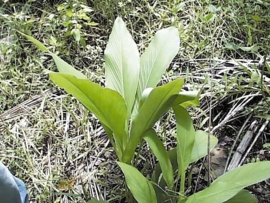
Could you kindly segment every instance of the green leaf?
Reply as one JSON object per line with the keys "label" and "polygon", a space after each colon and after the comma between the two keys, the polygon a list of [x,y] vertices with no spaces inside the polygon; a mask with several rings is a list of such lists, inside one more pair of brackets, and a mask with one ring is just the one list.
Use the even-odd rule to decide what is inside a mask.
{"label": "green leaf", "polygon": [[[151,180],[156,183],[164,189],[165,189],[166,184],[165,186],[164,178],[162,178],[160,179],[161,172],[162,173],[160,164],[158,162],[157,165],[155,169],[155,170],[152,175],[152,179]],[[176,171],[178,167],[177,160],[177,151],[175,147],[174,149],[173,149],[169,151],[167,151],[167,154],[169,158],[172,165],[173,171]]]}
{"label": "green leaf", "polygon": [[142,98],[141,96],[139,107],[141,107],[145,101],[149,96],[151,92],[153,89],[154,88],[147,88],[143,91],[142,96]]}
{"label": "green leaf", "polygon": [[270,148],[270,143],[265,143],[264,145],[263,143],[263,148]]}
{"label": "green leaf", "polygon": [[[192,151],[190,163],[194,162],[207,155],[208,137],[208,133],[200,130],[199,130],[195,132],[195,140],[194,145]],[[218,139],[215,136],[211,135],[210,136],[210,149],[213,149],[216,145],[218,143]]]}
{"label": "green leaf", "polygon": [[253,15],[251,16],[255,21],[260,22],[263,20],[260,16],[256,15]]}
{"label": "green leaf", "polygon": [[135,168],[134,167],[124,163],[118,162],[117,162],[124,174],[127,185],[134,197],[137,201],[139,203],[156,203],[157,201],[155,192],[152,185],[150,181],[149,181]]}
{"label": "green leaf", "polygon": [[254,46],[246,47],[241,47],[243,46],[239,47],[241,50],[249,52],[250,51],[254,53],[254,52],[258,51],[258,50],[260,47],[256,45],[252,45]]}
{"label": "green leaf", "polygon": [[182,107],[186,108],[192,106],[198,106],[199,104],[199,92],[197,91],[187,91],[183,92],[180,92],[176,99],[175,100],[173,105],[176,105],[181,104]]}
{"label": "green leaf", "polygon": [[109,39],[105,52],[105,70],[106,86],[120,93],[126,102],[128,111],[128,115],[130,115],[133,106],[138,85],[140,65],[139,53],[136,45],[125,25],[121,18],[118,17],[115,21],[112,32]]}
{"label": "green leaf", "polygon": [[68,18],[72,17],[73,13],[73,9],[72,9],[68,8],[70,9],[66,9],[66,13],[67,17],[70,17]]}
{"label": "green leaf", "polygon": [[37,47],[41,50],[45,52],[49,52],[49,51],[46,46],[45,46],[39,41],[31,36],[25,34],[21,32],[19,32],[20,34],[24,36],[30,41],[35,44],[36,44]]}
{"label": "green leaf", "polygon": [[189,164],[190,164],[193,147],[195,140],[195,132],[191,118],[187,110],[180,106],[174,106],[173,109],[176,117],[177,131],[177,151],[178,163],[179,175],[184,173],[184,172]]}
{"label": "green leaf", "polygon": [[213,19],[214,19],[215,15],[214,13],[209,13],[211,14],[206,15],[203,19],[204,22],[208,22]]}
{"label": "green leaf", "polygon": [[151,130],[147,130],[143,135],[144,140],[148,143],[153,153],[156,157],[161,167],[162,172],[164,179],[166,182],[169,189],[172,189],[174,182],[174,174],[170,160],[165,148],[163,144],[159,139],[156,133],[153,129],[149,129]]}
{"label": "green leaf", "polygon": [[169,28],[158,30],[148,47],[142,55],[140,61],[140,70],[139,83],[137,95],[137,99],[135,112],[137,113],[139,107],[138,106],[142,93],[146,88],[150,87],[155,88],[165,71],[168,67],[179,50],[180,42],[178,30],[174,27],[169,27]]}
{"label": "green leaf", "polygon": [[86,202],[88,203],[110,203],[108,201],[100,200],[93,199],[88,201]]}
{"label": "green leaf", "polygon": [[130,137],[126,148],[123,155],[124,156],[122,160],[127,163],[130,162],[134,154],[135,149],[141,138],[143,133],[147,130],[151,128],[155,123],[162,115],[164,113],[170,108],[183,85],[184,81],[182,78],[180,78],[167,84],[163,86],[154,88],[141,107],[138,114],[132,121],[130,133]]}
{"label": "green leaf", "polygon": [[56,84],[60,87],[65,89],[69,93],[71,94],[77,99],[99,119],[102,124],[113,131],[113,133],[116,144],[118,155],[122,152],[124,146],[127,139],[127,134],[125,131],[127,115],[127,111],[126,106],[123,99],[119,93],[115,91],[108,88],[104,88],[88,80],[79,79],[71,75],[64,74],[60,73],[50,73],[50,77],[53,81]]}
{"label": "green leaf", "polygon": [[219,177],[207,188],[202,191],[194,194],[187,199],[186,203],[209,203],[209,202],[213,203],[217,203],[224,202],[228,200],[234,196],[244,188],[250,185],[252,185],[262,181],[270,177],[270,161],[260,161],[262,162],[251,163],[240,167],[228,172],[223,175]]}
{"label": "green leaf", "polygon": [[67,74],[73,75],[78,78],[81,79],[86,79],[87,77],[79,71],[74,68],[59,57],[55,54],[54,54],[48,50],[46,46],[44,46],[41,42],[34,38],[30,36],[24,34],[20,32],[19,33],[26,37],[29,41],[33,42],[39,49],[45,52],[48,52],[53,58],[55,62],[59,72]]}
{"label": "green leaf", "polygon": [[80,30],[78,29],[73,29],[71,32],[71,34],[73,34],[74,39],[78,42],[79,42],[81,37]]}
{"label": "green leaf", "polygon": [[[195,131],[195,141],[193,146],[192,151],[191,157],[189,163],[190,163],[194,162],[203,157],[207,155],[208,135],[209,134],[203,131],[199,130],[197,131]],[[178,162],[177,155],[177,148],[175,148],[167,152],[168,156],[173,167],[173,171],[177,170],[177,160]],[[153,178],[152,179],[154,182],[158,183],[157,181],[159,177],[161,172],[159,164],[158,164],[153,174]],[[211,135],[210,136],[210,149],[213,149],[216,145],[217,144],[218,140],[215,136]],[[164,189],[164,184],[161,183],[161,185]]]}
{"label": "green leaf", "polygon": [[72,75],[78,78],[79,79],[87,79],[87,77],[79,71],[77,70],[66,62],[59,57],[57,55],[50,52],[49,53],[53,58],[57,67],[58,71],[61,73]]}
{"label": "green leaf", "polygon": [[255,197],[246,190],[242,190],[233,197],[224,203],[257,203],[258,201]]}
{"label": "green leaf", "polygon": [[265,66],[266,66],[269,73],[270,73],[270,66],[268,62],[266,60],[265,62]]}

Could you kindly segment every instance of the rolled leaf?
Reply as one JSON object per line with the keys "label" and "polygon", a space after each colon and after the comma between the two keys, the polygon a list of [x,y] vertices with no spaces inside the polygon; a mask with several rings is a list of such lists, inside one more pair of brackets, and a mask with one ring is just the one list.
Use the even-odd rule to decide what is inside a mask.
{"label": "rolled leaf", "polygon": [[209,203],[209,202],[213,203],[217,203],[224,202],[228,200],[236,195],[244,188],[262,181],[270,177],[270,161],[261,161],[263,162],[250,163],[230,171],[219,177],[207,188],[199,192],[192,195],[187,199],[186,203]]}
{"label": "rolled leaf", "polygon": [[175,98],[174,105],[182,104],[180,105],[185,108],[192,106],[198,106],[199,104],[199,92],[197,91],[187,91],[183,92],[180,92],[176,99]]}
{"label": "rolled leaf", "polygon": [[140,102],[139,107],[141,107],[150,94],[153,89],[154,88],[147,88],[143,91],[142,96]]}
{"label": "rolled leaf", "polygon": [[123,172],[125,177],[126,183],[129,189],[138,203],[156,203],[157,201],[155,192],[152,185],[150,181],[149,181],[135,168],[134,167],[124,163],[118,162],[117,162]]}
{"label": "rolled leaf", "polygon": [[105,69],[106,87],[113,89],[120,93],[124,99],[127,105],[128,115],[130,115],[133,106],[138,85],[140,64],[139,53],[136,45],[130,34],[127,29],[122,19],[118,17],[115,21],[112,32],[109,39],[105,52]]}

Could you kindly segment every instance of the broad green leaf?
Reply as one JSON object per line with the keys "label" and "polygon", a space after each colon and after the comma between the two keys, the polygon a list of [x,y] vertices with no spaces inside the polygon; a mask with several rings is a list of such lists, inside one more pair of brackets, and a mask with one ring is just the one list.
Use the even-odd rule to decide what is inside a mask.
{"label": "broad green leaf", "polygon": [[[199,130],[195,132],[195,140],[194,145],[192,151],[190,163],[194,162],[207,155],[208,141],[208,133],[200,130]],[[216,145],[218,141],[218,140],[215,136],[211,135],[210,136],[210,149],[213,149]]]}
{"label": "broad green leaf", "polygon": [[250,163],[230,171],[219,177],[207,188],[199,192],[194,194],[187,199],[186,203],[210,203],[208,202],[214,203],[218,203],[227,201],[238,193],[244,188],[262,181],[270,177],[270,161],[261,161],[263,162]]}
{"label": "broad green leaf", "polygon": [[178,163],[179,175],[183,173],[186,169],[190,163],[191,159],[192,151],[195,140],[195,132],[191,118],[187,110],[180,106],[174,106],[173,109],[176,117],[177,133],[177,151]]}
{"label": "broad green leaf", "polygon": [[134,167],[124,163],[118,162],[117,162],[124,174],[127,185],[134,197],[137,201],[139,203],[156,203],[157,201],[155,192],[152,185],[150,181],[149,181],[135,168]]}
{"label": "broad green leaf", "polygon": [[156,87],[161,78],[165,71],[168,67],[179,50],[180,42],[178,30],[174,27],[170,27],[168,28],[162,29],[157,32],[148,47],[142,55],[140,62],[141,69],[140,70],[140,74],[138,92],[139,98],[143,91],[143,90],[149,87]]}
{"label": "broad green leaf", "polygon": [[251,194],[246,190],[242,190],[233,197],[224,203],[258,203],[258,200]]}
{"label": "broad green leaf", "polygon": [[24,34],[20,32],[20,34],[21,34],[26,37],[29,41],[33,42],[38,48],[45,52],[49,52],[47,53],[52,56],[54,60],[59,72],[72,75],[80,79],[86,79],[87,77],[79,71],[74,68],[70,65],[55,54],[54,54],[48,50],[46,46],[44,46],[41,42],[34,38],[30,36]]}
{"label": "broad green leaf", "polygon": [[164,179],[166,182],[169,189],[172,189],[174,182],[174,174],[170,160],[166,150],[163,144],[159,139],[156,133],[153,129],[149,129],[151,130],[147,130],[143,135],[144,140],[148,143],[153,153],[156,157],[161,167],[162,172]]}
{"label": "broad green leaf", "polygon": [[[172,106],[181,104],[180,105],[185,108],[192,106],[198,106],[199,104],[199,92],[197,91],[187,91],[183,92],[180,92],[177,96]],[[149,95],[153,88],[146,88],[143,92],[140,101],[140,108],[144,102]]]}
{"label": "broad green leaf", "polygon": [[[165,188],[165,185],[162,180],[164,179],[160,179],[160,177],[162,170],[161,172],[161,167],[159,163],[158,163],[152,176],[152,181],[153,181],[158,184],[163,188]],[[175,147],[174,149],[173,149],[169,151],[167,151],[168,156],[172,165],[173,171],[176,171],[178,169],[177,156],[177,151]]]}
{"label": "broad green leaf", "polygon": [[146,88],[150,87],[155,88],[165,71],[168,67],[179,50],[180,42],[178,30],[174,27],[170,27],[157,31],[157,32],[148,47],[142,55],[140,61],[140,67],[139,84],[137,94],[136,101],[133,114],[136,115],[138,112],[139,107],[139,103],[142,93]]}
{"label": "broad green leaf", "polygon": [[120,93],[126,102],[128,111],[128,115],[130,115],[133,106],[138,85],[140,65],[139,53],[136,45],[125,25],[121,18],[118,17],[115,21],[112,32],[109,39],[105,52],[105,69],[106,87],[113,89]]}
{"label": "broad green leaf", "polygon": [[71,94],[77,99],[99,119],[101,123],[111,130],[113,133],[117,148],[118,152],[122,152],[124,146],[127,139],[127,135],[125,131],[127,115],[127,111],[125,103],[123,99],[119,93],[115,91],[108,88],[104,88],[88,80],[79,79],[71,75],[64,74],[60,73],[50,73],[50,77],[53,81],[56,84],[60,87],[65,89],[69,93]]}
{"label": "broad green leaf", "polygon": [[127,163],[131,161],[132,158],[137,145],[142,137],[142,134],[147,130],[151,128],[155,123],[162,115],[164,113],[171,107],[184,82],[183,78],[180,78],[167,84],[166,85],[154,88],[141,107],[138,114],[132,121],[130,133],[130,137],[126,148],[123,155],[124,156],[122,160]]}

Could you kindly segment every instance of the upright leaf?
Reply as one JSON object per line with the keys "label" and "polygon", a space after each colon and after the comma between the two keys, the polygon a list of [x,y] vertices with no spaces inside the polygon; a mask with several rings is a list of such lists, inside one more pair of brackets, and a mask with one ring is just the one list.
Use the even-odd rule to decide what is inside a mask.
{"label": "upright leaf", "polygon": [[194,194],[187,199],[186,203],[210,203],[208,202],[214,203],[218,203],[227,201],[238,193],[244,188],[250,185],[255,184],[264,180],[270,177],[270,161],[261,161],[263,162],[250,163],[230,171],[219,177],[207,188],[199,192]]}
{"label": "upright leaf", "polygon": [[164,113],[171,107],[184,82],[185,81],[181,78],[178,79],[160,87],[154,88],[141,107],[137,116],[132,121],[130,133],[130,137],[126,148],[123,155],[123,162],[130,162],[134,154],[135,149],[141,138],[143,133],[147,130],[151,128],[154,124],[162,115]]}
{"label": "upright leaf", "polygon": [[193,125],[193,123],[189,114],[186,109],[185,109],[181,106],[178,105],[173,107],[174,112],[176,117],[177,131],[177,151],[178,163],[179,175],[184,173],[188,165],[190,164],[193,146],[195,141],[195,131]]}
{"label": "upright leaf", "polygon": [[123,99],[119,93],[115,91],[108,88],[104,88],[88,80],[80,79],[70,75],[58,73],[50,73],[50,77],[53,81],[56,84],[60,87],[65,89],[69,93],[71,94],[77,99],[88,109],[95,114],[102,124],[106,126],[105,128],[109,128],[113,133],[117,148],[118,153],[122,153],[125,143],[127,139],[127,135],[125,131],[127,115],[127,111],[126,106]]}
{"label": "upright leaf", "polygon": [[[190,163],[193,162],[194,162],[207,155],[208,141],[208,133],[200,130],[199,130],[195,132],[195,140],[194,145],[192,149],[192,151]],[[211,135],[210,136],[210,149],[213,149],[216,145],[218,141],[218,140],[215,136]]]}
{"label": "upright leaf", "polygon": [[139,53],[136,45],[125,25],[121,18],[118,17],[115,21],[112,32],[109,39],[105,52],[105,70],[106,86],[118,92],[122,95],[126,102],[128,111],[128,115],[130,115],[133,106],[138,85],[140,64],[139,63]]}
{"label": "upright leaf", "polygon": [[[148,47],[142,55],[140,61],[140,67],[141,65],[140,71],[138,91],[136,106],[138,108],[138,106],[142,92],[149,87],[156,87],[161,78],[165,71],[168,67],[179,50],[180,42],[178,30],[174,27],[170,27],[168,28],[162,29],[157,32]],[[134,110],[136,111],[139,109]]]}
{"label": "upright leaf", "polygon": [[52,56],[55,62],[59,72],[72,75],[80,79],[86,79],[87,77],[79,71],[74,68],[70,65],[55,54],[54,54],[48,50],[48,48],[39,41],[31,36],[26,35],[20,32],[23,35],[30,41],[32,42],[41,50],[48,53],[48,54]]}
{"label": "upright leaf", "polygon": [[169,189],[172,189],[174,181],[174,174],[170,160],[166,150],[163,144],[159,139],[156,133],[153,129],[149,129],[151,130],[147,130],[143,135],[144,140],[148,143],[153,153],[156,157],[159,162],[162,172],[164,179],[166,182]]}
{"label": "upright leaf", "polygon": [[132,166],[128,165],[124,163],[118,162],[118,164],[123,172],[125,176],[125,178],[127,185],[134,197],[137,201],[139,203],[156,203],[157,201],[155,192],[151,183],[151,182],[146,179],[137,169]]}

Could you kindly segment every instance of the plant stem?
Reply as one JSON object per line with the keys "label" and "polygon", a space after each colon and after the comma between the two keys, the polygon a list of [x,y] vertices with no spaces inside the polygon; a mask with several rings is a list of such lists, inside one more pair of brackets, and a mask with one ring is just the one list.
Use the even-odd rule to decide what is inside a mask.
{"label": "plant stem", "polygon": [[180,194],[178,200],[179,203],[182,199],[186,198],[185,197],[184,193],[185,191],[185,170],[184,170],[182,172],[181,170],[181,175],[180,179],[181,177],[180,182]]}
{"label": "plant stem", "polygon": [[192,171],[195,165],[194,162],[191,166],[191,167],[189,171],[188,178],[188,188],[191,187],[192,179]]}

